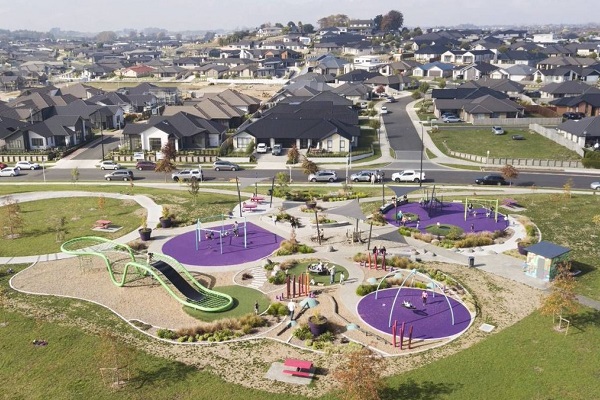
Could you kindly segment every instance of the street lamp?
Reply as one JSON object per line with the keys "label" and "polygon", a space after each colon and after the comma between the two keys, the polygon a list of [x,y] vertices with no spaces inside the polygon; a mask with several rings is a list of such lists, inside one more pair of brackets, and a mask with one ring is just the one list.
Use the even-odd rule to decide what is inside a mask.
{"label": "street lamp", "polygon": [[421,142],[420,161],[420,168],[419,183],[419,187],[423,186],[422,185],[422,181],[421,177],[423,176],[423,162],[424,142],[424,124],[421,120]]}

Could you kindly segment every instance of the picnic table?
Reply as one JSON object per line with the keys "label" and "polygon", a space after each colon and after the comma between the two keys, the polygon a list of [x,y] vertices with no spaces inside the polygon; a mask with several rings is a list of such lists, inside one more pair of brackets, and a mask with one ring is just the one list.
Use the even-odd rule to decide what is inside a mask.
{"label": "picnic table", "polygon": [[108,229],[111,224],[111,221],[109,220],[97,220],[95,223],[95,228]]}
{"label": "picnic table", "polygon": [[295,376],[307,377],[311,377],[312,375],[310,372],[313,366],[313,362],[302,360],[289,358],[284,361],[284,367],[291,367],[295,369],[284,369],[283,373],[289,374]]}
{"label": "picnic table", "polygon": [[257,204],[255,203],[245,203],[245,201],[242,205],[243,212],[244,211],[253,211],[257,208]]}
{"label": "picnic table", "polygon": [[266,199],[262,196],[259,196],[255,195],[257,196],[252,196],[250,199],[250,201],[258,203],[263,201]]}

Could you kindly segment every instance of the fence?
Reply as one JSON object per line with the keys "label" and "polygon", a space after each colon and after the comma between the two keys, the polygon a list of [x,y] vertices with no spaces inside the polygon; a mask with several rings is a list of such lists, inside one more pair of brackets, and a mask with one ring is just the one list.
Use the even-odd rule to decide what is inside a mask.
{"label": "fence", "polygon": [[565,147],[575,152],[579,155],[583,157],[584,153],[583,147],[579,142],[575,142],[569,139],[563,135],[558,133],[557,129],[551,128],[547,128],[538,124],[530,124],[529,129],[555,142],[560,145]]}
{"label": "fence", "polygon": [[555,117],[553,118],[494,118],[476,119],[472,121],[473,126],[493,126],[497,125],[504,126],[530,126],[531,124],[548,125],[559,125],[563,120],[559,117]]}

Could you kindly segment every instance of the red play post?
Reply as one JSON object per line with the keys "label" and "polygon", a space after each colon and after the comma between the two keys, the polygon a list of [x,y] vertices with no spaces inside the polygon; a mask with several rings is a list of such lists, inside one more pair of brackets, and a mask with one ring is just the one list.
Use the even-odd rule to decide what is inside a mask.
{"label": "red play post", "polygon": [[386,263],[385,254],[382,257],[382,269],[385,271],[387,271],[386,267]]}
{"label": "red play post", "polygon": [[286,276],[286,281],[287,295],[288,300],[290,297],[290,277],[288,276]]}
{"label": "red play post", "polygon": [[411,325],[409,329],[408,345],[408,349],[411,349],[412,334],[413,330],[413,326]]}
{"label": "red play post", "polygon": [[404,334],[405,328],[405,322],[402,322],[402,324],[400,330],[400,348],[402,351],[403,347]]}
{"label": "red play post", "polygon": [[378,267],[378,257],[376,253],[373,258],[374,258],[374,267],[377,271]]}
{"label": "red play post", "polygon": [[392,326],[393,344],[394,349],[396,347],[397,347],[396,337],[397,325],[397,320],[395,320],[393,325]]}
{"label": "red play post", "polygon": [[295,274],[292,278],[292,295],[294,299],[296,296],[296,277]]}
{"label": "red play post", "polygon": [[367,252],[368,266],[370,270],[372,268],[371,259],[371,253],[369,252]]}

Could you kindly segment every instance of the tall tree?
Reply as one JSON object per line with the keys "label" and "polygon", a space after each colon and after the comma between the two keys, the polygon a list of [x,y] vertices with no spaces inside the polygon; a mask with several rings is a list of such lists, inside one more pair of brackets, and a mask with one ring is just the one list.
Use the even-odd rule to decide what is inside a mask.
{"label": "tall tree", "polygon": [[502,176],[507,180],[509,180],[511,187],[512,185],[512,180],[517,178],[519,174],[518,170],[512,165],[508,164],[505,164],[501,169]]}
{"label": "tall tree", "polygon": [[403,23],[403,14],[400,12],[395,10],[391,10],[382,18],[381,25],[381,30],[386,31],[394,31],[398,30],[402,27]]}
{"label": "tall tree", "polygon": [[99,33],[98,33],[95,38],[96,42],[112,43],[113,42],[117,39],[117,36],[115,32],[111,31],[103,31]]}
{"label": "tall tree", "polygon": [[307,34],[314,33],[315,31],[314,26],[311,24],[306,24],[302,25],[303,28],[303,32]]}
{"label": "tall tree", "polygon": [[570,262],[561,262],[556,265],[554,278],[550,286],[550,293],[543,299],[540,311],[543,315],[559,316],[559,320],[558,324],[560,325],[560,318],[564,315],[574,313],[578,310],[579,306],[576,295],[575,290],[577,283],[574,276],[571,273],[571,266]]}
{"label": "tall tree", "polygon": [[174,145],[170,140],[162,147],[161,151],[163,158],[157,162],[155,169],[156,172],[163,172],[165,175],[165,182],[167,181],[167,177],[168,173],[172,172],[176,167],[174,161],[176,157],[177,153]]}
{"label": "tall tree", "polygon": [[329,27],[344,26],[348,26],[349,19],[347,15],[343,14],[335,14],[337,15],[332,15],[322,18],[317,21],[321,29]]}
{"label": "tall tree", "polygon": [[342,398],[350,400],[380,400],[379,391],[383,384],[382,379],[382,358],[371,351],[366,347],[346,353],[338,369],[334,370],[334,376],[343,391]]}
{"label": "tall tree", "polygon": [[380,14],[376,16],[375,17],[373,20],[373,29],[377,31],[379,31],[381,28],[381,24],[383,17],[384,16]]}

